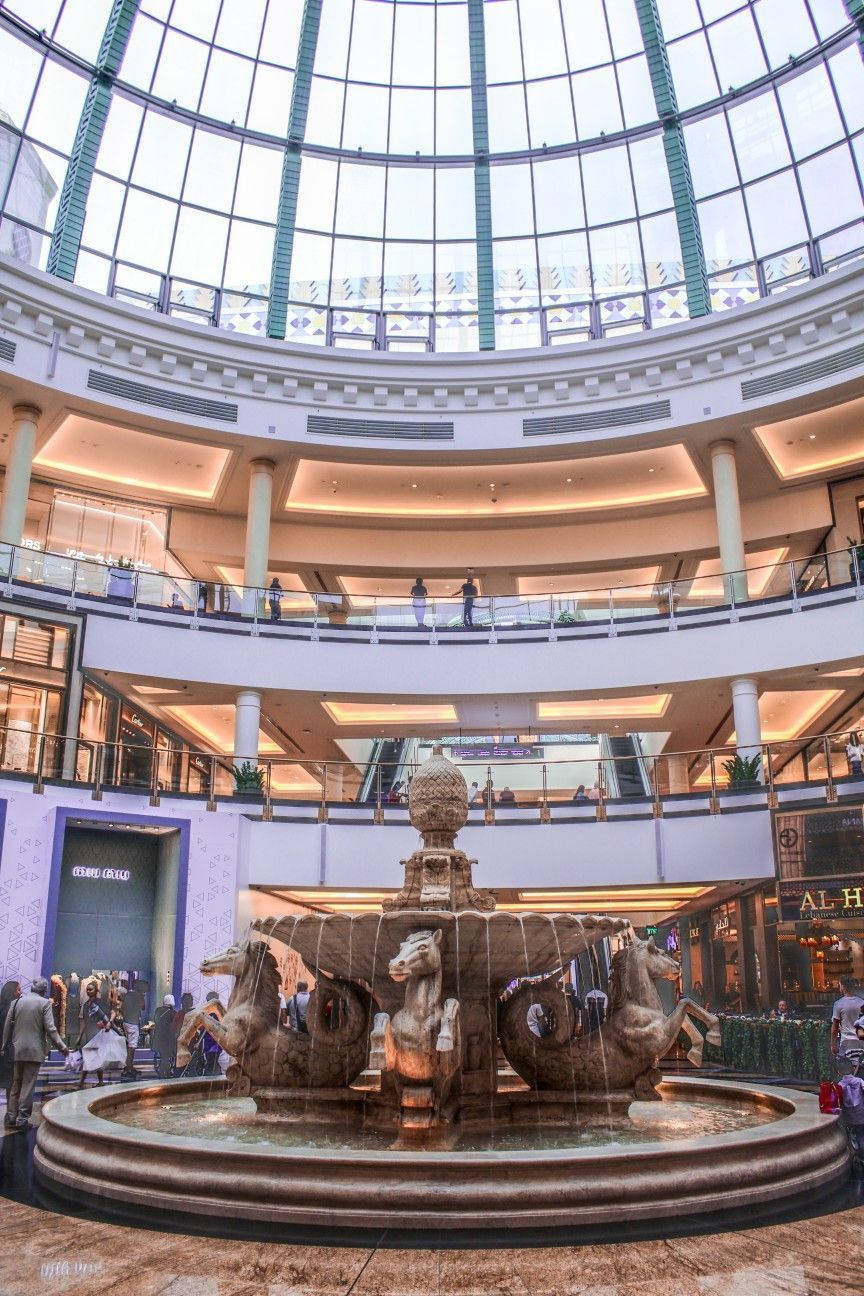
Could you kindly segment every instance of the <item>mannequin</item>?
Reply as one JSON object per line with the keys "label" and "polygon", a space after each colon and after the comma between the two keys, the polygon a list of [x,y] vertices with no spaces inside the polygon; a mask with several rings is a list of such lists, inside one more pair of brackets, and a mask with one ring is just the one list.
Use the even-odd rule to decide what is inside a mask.
{"label": "mannequin", "polygon": [[65,1036],[67,1043],[77,1034],[80,993],[80,978],[76,972],[70,972],[68,980],[67,990]]}
{"label": "mannequin", "polygon": [[50,979],[50,995],[56,1028],[62,1037],[65,1030],[67,1003],[67,987],[61,975],[55,972]]}

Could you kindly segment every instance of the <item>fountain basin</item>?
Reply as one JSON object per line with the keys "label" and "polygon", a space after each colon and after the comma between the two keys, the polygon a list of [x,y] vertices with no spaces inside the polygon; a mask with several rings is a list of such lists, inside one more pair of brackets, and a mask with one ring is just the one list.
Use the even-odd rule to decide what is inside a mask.
{"label": "fountain basin", "polygon": [[573,1127],[572,1146],[541,1146],[513,1148],[504,1129],[500,1145],[484,1151],[464,1148],[395,1150],[385,1145],[351,1146],[351,1134],[343,1127],[329,1144],[302,1132],[294,1146],[175,1134],[121,1123],[119,1119],[181,1101],[224,1100],[227,1089],[222,1081],[198,1080],[127,1086],[99,1096],[87,1091],[59,1096],[44,1107],[34,1155],[37,1172],[56,1191],[101,1205],[116,1202],[182,1215],[352,1229],[483,1230],[521,1227],[536,1229],[652,1220],[751,1208],[816,1193],[843,1181],[849,1172],[846,1138],[837,1118],[820,1114],[815,1097],[786,1089],[763,1089],[728,1081],[675,1076],[659,1086],[665,1102],[743,1107],[764,1123],[713,1134],[625,1143],[620,1138],[599,1146],[579,1146],[579,1125]]}

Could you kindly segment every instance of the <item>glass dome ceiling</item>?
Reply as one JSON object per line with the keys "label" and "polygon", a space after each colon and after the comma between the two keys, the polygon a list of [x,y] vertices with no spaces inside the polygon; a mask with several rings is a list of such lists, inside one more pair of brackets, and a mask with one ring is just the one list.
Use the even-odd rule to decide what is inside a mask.
{"label": "glass dome ceiling", "polygon": [[549,345],[659,326],[756,300],[864,254],[864,16],[855,0],[108,0],[0,0],[0,252],[143,307],[237,331],[313,344],[444,351]]}

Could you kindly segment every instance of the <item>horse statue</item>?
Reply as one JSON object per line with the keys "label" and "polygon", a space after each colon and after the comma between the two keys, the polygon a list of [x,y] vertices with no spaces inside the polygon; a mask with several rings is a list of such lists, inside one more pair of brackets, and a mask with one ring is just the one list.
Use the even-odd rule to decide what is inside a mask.
{"label": "horse statue", "polygon": [[[595,1031],[572,1040],[573,1012],[562,986],[551,981],[522,985],[500,1009],[499,1036],[505,1056],[519,1075],[535,1089],[589,1092],[593,1094],[627,1091],[647,1100],[658,1096],[655,1087],[661,1076],[657,1066],[683,1030],[692,1043],[687,1056],[693,1066],[701,1065],[704,1040],[693,1019],[708,1026],[707,1043],[720,1045],[719,1018],[687,998],[681,998],[673,1012],[667,1016],[653,981],[658,979],[675,980],[681,971],[678,962],[656,948],[652,937],[647,942],[637,940],[615,954],[612,960],[607,1021]],[[539,1003],[550,1026],[549,1034],[537,1036],[528,1029],[527,1009]]]}
{"label": "horse statue", "polygon": [[461,1066],[461,1041],[459,1003],[454,997],[442,1001],[441,929],[416,931],[404,939],[397,954],[389,961],[388,972],[393,981],[406,983],[405,1004],[392,1018],[386,1013],[376,1013],[371,1036],[370,1067],[382,1070],[382,1089],[392,1079],[399,1097],[402,1126],[412,1128],[426,1128],[440,1121],[454,1076]]}
{"label": "horse statue", "polygon": [[372,995],[356,984],[320,975],[308,1002],[305,1034],[280,1025],[279,976],[278,964],[266,941],[247,937],[202,961],[200,969],[204,975],[224,975],[236,978],[225,1013],[220,1022],[202,1011],[188,1024],[193,1031],[202,1025],[233,1060],[226,1073],[232,1096],[244,1096],[261,1089],[334,1088],[349,1085],[366,1066],[368,1024],[373,1008]]}

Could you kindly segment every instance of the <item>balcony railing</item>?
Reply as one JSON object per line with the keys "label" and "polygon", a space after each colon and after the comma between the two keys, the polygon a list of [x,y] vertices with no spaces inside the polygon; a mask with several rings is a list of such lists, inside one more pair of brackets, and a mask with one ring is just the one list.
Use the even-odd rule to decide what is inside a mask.
{"label": "balcony railing", "polygon": [[[622,785],[615,772],[616,765],[632,765],[633,755],[496,762],[459,760],[458,765],[470,787],[475,786],[470,816],[478,822],[494,823],[497,815],[532,813],[543,823],[571,817],[604,820],[619,813],[660,818],[669,813],[719,813],[742,804],[775,807],[784,795],[817,797],[830,805],[847,794],[864,800],[864,779],[846,758],[847,731],[735,748],[730,746],[639,756],[647,773],[647,793],[613,797],[608,790]],[[85,738],[0,727],[0,774],[33,779],[33,792],[42,794],[48,782],[89,788],[93,799],[101,800],[106,790],[149,794],[150,805],[159,805],[162,795],[201,798],[213,812],[221,798],[271,820],[276,804],[304,802],[316,805],[319,821],[326,821],[334,807],[364,808],[376,823],[383,821],[386,812],[403,810],[417,764],[373,762],[371,779],[366,778],[368,766],[348,761],[311,761],[282,755],[262,757],[256,764],[261,776],[261,790],[237,794],[232,771],[234,758],[226,753]],[[759,758],[749,780],[739,782],[731,763],[738,753]],[[495,783],[505,768],[509,784]],[[359,800],[361,787],[366,787],[365,800]]]}
{"label": "balcony railing", "polygon": [[864,598],[864,546],[722,574],[696,575],[684,579],[542,594],[478,595],[468,608],[460,593],[420,600],[407,596],[345,594],[210,582],[143,568],[124,569],[108,560],[65,555],[22,546],[0,545],[0,593],[7,598],[37,590],[61,599],[69,611],[94,599],[136,621],[141,613],[165,615],[195,630],[210,623],[256,635],[285,627],[287,632],[318,639],[322,631],[375,642],[385,635],[398,642],[432,642],[467,635],[480,642],[495,642],[499,636],[554,639],[655,629],[673,631],[686,622],[736,621],[774,606],[779,611],[798,611],[804,601],[838,591],[840,597]]}

